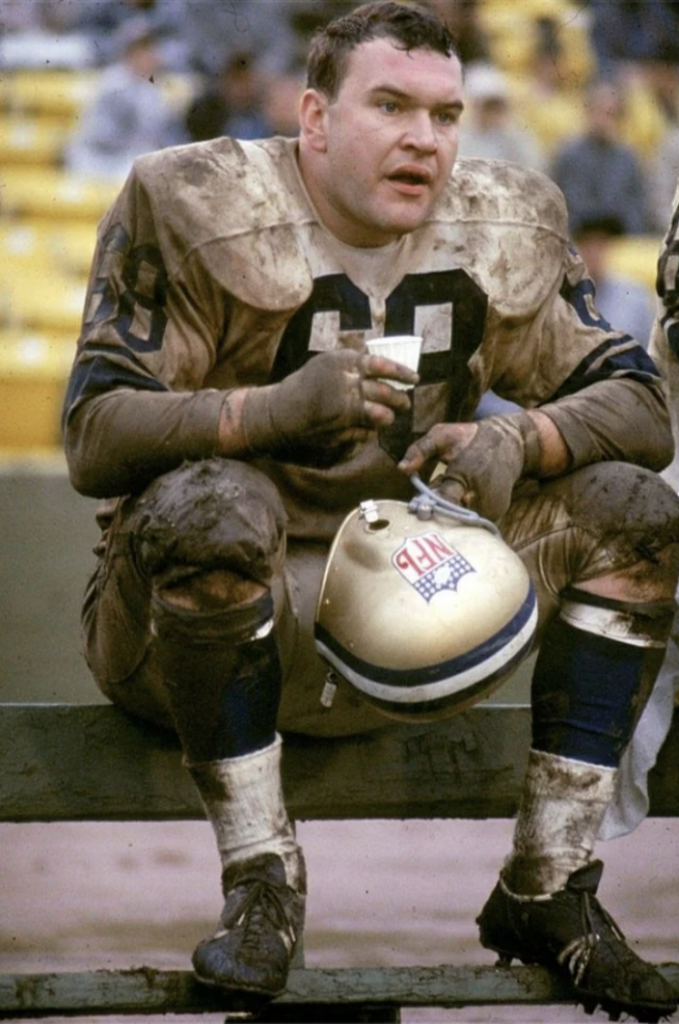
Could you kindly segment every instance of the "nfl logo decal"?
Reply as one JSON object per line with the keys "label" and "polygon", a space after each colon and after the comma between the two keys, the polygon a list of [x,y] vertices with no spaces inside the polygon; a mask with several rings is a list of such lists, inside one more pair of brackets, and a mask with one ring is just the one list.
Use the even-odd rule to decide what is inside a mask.
{"label": "nfl logo decal", "polygon": [[460,579],[468,573],[476,571],[471,564],[438,533],[433,531],[406,540],[392,555],[392,564],[428,603],[439,592],[445,590],[456,590]]}

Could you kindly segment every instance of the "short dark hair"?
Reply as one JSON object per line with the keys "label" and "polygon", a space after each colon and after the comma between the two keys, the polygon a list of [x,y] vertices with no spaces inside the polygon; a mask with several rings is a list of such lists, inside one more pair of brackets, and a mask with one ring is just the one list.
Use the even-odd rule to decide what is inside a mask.
{"label": "short dark hair", "polygon": [[589,216],[583,216],[573,225],[571,233],[574,238],[580,239],[585,236],[602,235],[608,238],[620,237],[626,233],[623,222],[617,215],[609,214],[593,214]]}
{"label": "short dark hair", "polygon": [[414,4],[389,0],[378,0],[359,7],[347,14],[332,21],[315,32],[311,40],[307,63],[307,87],[319,90],[332,99],[336,97],[345,74],[351,52],[360,45],[377,38],[392,39],[407,51],[420,48],[428,49],[448,57],[458,55],[453,38],[447,27],[431,10]]}

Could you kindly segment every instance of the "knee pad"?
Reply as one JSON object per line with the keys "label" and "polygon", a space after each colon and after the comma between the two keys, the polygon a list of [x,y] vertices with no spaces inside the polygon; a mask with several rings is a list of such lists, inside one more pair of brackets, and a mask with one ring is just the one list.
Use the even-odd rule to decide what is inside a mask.
{"label": "knee pad", "polygon": [[679,496],[659,475],[645,468],[623,462],[603,462],[585,467],[566,478],[560,478],[560,493],[566,502],[573,524],[598,539],[598,543],[614,554],[623,566],[645,559],[653,562],[658,552],[672,544],[679,543]]}
{"label": "knee pad", "polygon": [[225,647],[229,650],[265,638],[274,629],[274,605],[271,593],[267,593],[249,604],[206,611],[190,610],[168,601],[156,593],[152,594],[151,605],[153,626],[156,637],[165,643],[183,648],[196,647]]}
{"label": "knee pad", "polygon": [[643,602],[629,602],[601,596],[570,586],[561,594],[562,600],[559,616],[562,620],[575,628],[588,633],[638,647],[665,649],[677,606],[676,600]]}
{"label": "knee pad", "polygon": [[150,577],[162,574],[166,580],[171,579],[174,571],[180,576],[190,567],[194,570],[226,569],[266,585],[281,567],[284,555],[286,514],[276,487],[266,476],[246,463],[233,460],[214,458],[185,465],[155,480],[137,502],[133,527],[135,556],[142,571]]}

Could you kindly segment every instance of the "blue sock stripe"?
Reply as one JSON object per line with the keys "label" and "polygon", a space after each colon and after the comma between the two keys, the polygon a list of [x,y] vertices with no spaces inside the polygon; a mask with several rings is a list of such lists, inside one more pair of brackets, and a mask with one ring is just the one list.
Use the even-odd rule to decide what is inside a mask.
{"label": "blue sock stripe", "polygon": [[636,723],[646,653],[645,649],[577,629],[557,617],[550,623],[542,642],[532,681],[533,747],[545,752],[610,767],[617,767]]}

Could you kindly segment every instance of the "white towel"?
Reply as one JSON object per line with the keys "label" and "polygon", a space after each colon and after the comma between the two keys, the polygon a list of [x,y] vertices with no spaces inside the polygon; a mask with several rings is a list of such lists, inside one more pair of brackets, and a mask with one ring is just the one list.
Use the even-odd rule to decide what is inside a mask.
{"label": "white towel", "polygon": [[622,759],[616,783],[616,792],[606,811],[599,833],[599,839],[608,840],[633,831],[647,815],[649,807],[648,786],[648,774],[656,762],[658,754],[668,734],[672,721],[675,703],[675,695],[679,690],[679,613],[675,618],[665,659],[650,698],[643,712],[631,742]]}

